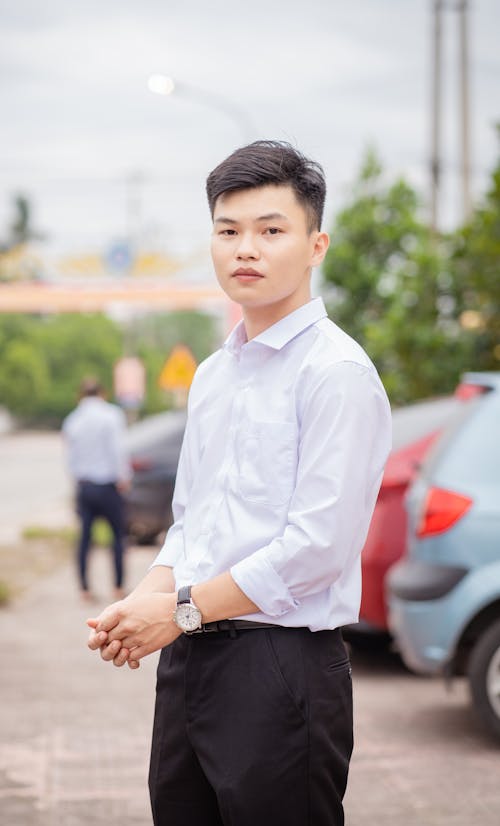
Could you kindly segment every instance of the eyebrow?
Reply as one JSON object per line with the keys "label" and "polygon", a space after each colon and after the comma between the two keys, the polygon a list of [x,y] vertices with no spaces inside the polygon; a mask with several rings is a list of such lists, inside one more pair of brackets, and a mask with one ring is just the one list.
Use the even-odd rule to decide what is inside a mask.
{"label": "eyebrow", "polygon": [[[286,215],[278,212],[273,212],[260,216],[254,220],[257,222],[263,222],[271,220],[280,220],[290,222]],[[220,216],[214,220],[214,223],[224,223],[234,225],[238,223],[238,221],[234,219],[224,216]]]}

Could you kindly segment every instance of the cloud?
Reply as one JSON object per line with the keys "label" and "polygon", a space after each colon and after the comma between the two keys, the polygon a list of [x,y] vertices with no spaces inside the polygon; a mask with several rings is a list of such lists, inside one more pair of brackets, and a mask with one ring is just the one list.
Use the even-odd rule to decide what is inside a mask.
{"label": "cloud", "polygon": [[[53,238],[112,237],[123,230],[123,197],[115,195],[130,169],[144,172],[143,201],[144,221],[158,215],[171,236],[200,236],[206,232],[203,183],[206,172],[245,138],[236,120],[199,100],[178,95],[162,99],[147,92],[146,83],[149,74],[160,71],[231,100],[247,112],[259,136],[289,139],[322,162],[332,183],[328,214],[339,205],[339,194],[355,173],[368,139],[377,144],[390,170],[405,173],[422,188],[427,177],[429,85],[429,4],[404,0],[358,0],[348,4],[335,0],[254,1],[246,6],[202,0],[173,4],[163,0],[68,3],[64,0],[43,4],[35,0],[21,0],[3,9],[0,33],[1,107],[4,115],[0,147],[0,211],[15,188],[27,189],[36,200]],[[498,115],[495,93],[500,64],[496,40],[500,15],[496,0],[477,0],[471,13],[474,124],[473,139],[482,167],[491,166],[496,146],[490,124]],[[456,101],[456,15],[449,13],[445,41],[446,74],[446,159],[454,162],[458,149]],[[194,217],[186,230],[186,212]]]}

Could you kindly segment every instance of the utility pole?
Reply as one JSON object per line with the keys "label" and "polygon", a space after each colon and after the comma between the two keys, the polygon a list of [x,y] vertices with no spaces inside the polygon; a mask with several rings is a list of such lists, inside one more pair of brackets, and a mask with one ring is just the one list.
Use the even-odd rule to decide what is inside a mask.
{"label": "utility pole", "polygon": [[431,137],[430,177],[431,189],[431,228],[433,232],[437,232],[438,226],[438,200],[441,172],[441,158],[440,154],[441,134],[441,78],[442,74],[441,67],[442,37],[442,12],[443,4],[442,0],[433,0],[433,56],[432,79],[432,114]]}
{"label": "utility pole", "polygon": [[145,177],[143,173],[139,171],[130,171],[126,177],[126,237],[130,250],[135,252],[140,243],[142,211],[142,189]]}
{"label": "utility pole", "polygon": [[467,0],[459,0],[457,8],[459,15],[459,50],[460,84],[461,158],[461,168],[463,211],[464,222],[468,221],[472,212],[470,177],[470,143],[469,120],[468,51],[467,8],[468,4]]}

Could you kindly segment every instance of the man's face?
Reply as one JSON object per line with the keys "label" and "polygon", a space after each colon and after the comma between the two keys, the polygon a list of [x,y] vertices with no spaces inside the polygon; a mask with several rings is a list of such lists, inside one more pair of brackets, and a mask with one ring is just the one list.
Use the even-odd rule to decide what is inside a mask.
{"label": "man's face", "polygon": [[310,299],[310,269],[323,260],[328,244],[328,236],[316,230],[309,232],[307,212],[296,198],[291,186],[267,185],[262,187],[226,193],[218,198],[215,206],[211,253],[218,281],[227,295],[245,309],[271,308],[273,304],[278,315],[285,315]]}

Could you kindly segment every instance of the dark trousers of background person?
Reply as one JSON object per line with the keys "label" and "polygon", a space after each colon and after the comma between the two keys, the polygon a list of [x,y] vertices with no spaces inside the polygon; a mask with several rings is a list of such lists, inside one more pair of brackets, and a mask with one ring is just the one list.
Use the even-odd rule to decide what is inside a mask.
{"label": "dark trousers of background person", "polygon": [[79,481],[77,488],[77,510],[81,523],[81,530],[78,548],[78,569],[81,588],[88,591],[87,568],[87,562],[91,541],[91,534],[93,522],[97,518],[104,518],[110,525],[113,535],[113,541],[112,545],[115,579],[115,587],[120,588],[123,582],[123,560],[125,527],[124,510],[124,500],[114,483],[104,484],[98,484],[88,481]]}
{"label": "dark trousers of background person", "polygon": [[149,779],[154,826],[343,826],[344,817],[342,801],[346,786],[352,746],[352,696],[351,669],[340,630],[312,632],[305,628],[289,629],[280,627],[232,632],[215,632],[181,637],[162,650],[158,670],[157,693]]}

